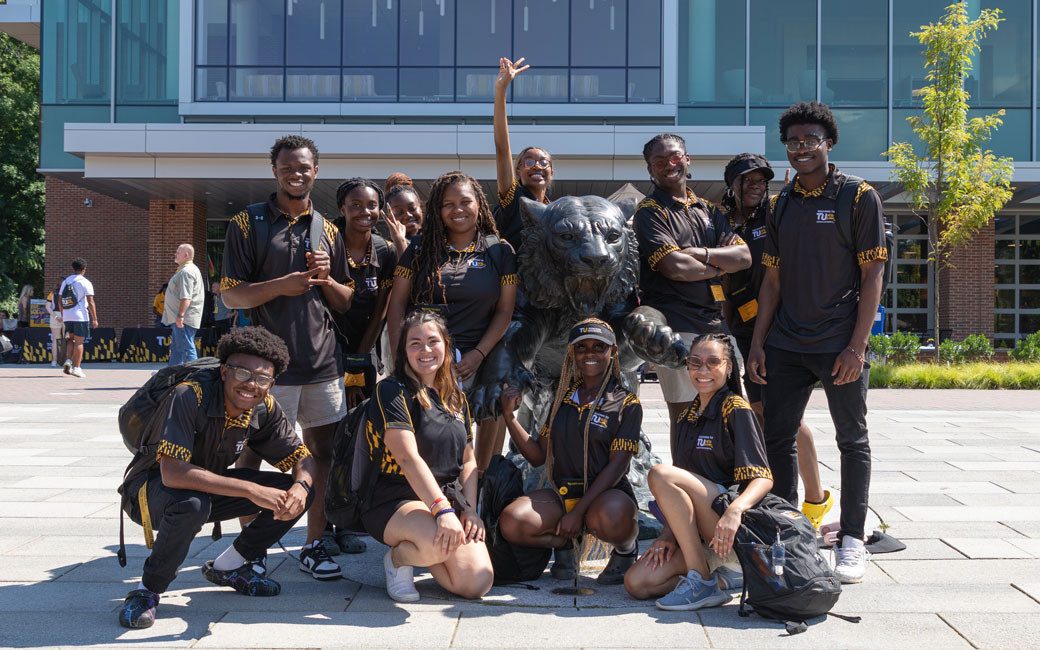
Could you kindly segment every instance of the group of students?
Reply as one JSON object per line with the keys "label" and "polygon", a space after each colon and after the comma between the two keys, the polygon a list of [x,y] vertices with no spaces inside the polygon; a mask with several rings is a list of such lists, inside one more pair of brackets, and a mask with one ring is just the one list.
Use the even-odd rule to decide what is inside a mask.
{"label": "group of students", "polygon": [[[884,252],[879,197],[865,184],[856,195],[854,241],[837,252],[840,232],[816,233],[817,224],[835,225],[834,200],[844,177],[826,159],[838,136],[833,116],[822,103],[796,104],[780,118],[780,131],[795,172],[782,227],[767,189],[774,173],[761,155],[739,155],[727,165],[724,211],[697,197],[685,186],[690,159],[681,136],[666,133],[652,139],[643,150],[654,187],[633,216],[641,263],[640,301],[662,311],[690,348],[684,369],[657,368],[670,415],[671,464],[652,468],[648,484],[665,523],[663,534],[638,558],[637,502],[625,475],[639,447],[642,407],[619,373],[617,335],[607,323],[593,318],[574,324],[549,418],[535,436],[513,416],[521,398],[517,387],[503,387],[501,419],[473,423],[466,396],[481,365],[509,327],[517,292],[516,250],[524,245],[518,197],[547,202],[554,164],[547,150],[529,146],[513,163],[505,111],[506,89],[525,66],[502,59],[495,90],[494,128],[499,205],[493,212],[476,179],[459,171],[436,179],[424,208],[414,187],[396,181],[384,189],[366,179],[347,179],[336,192],[341,227],[326,221],[320,242],[310,241],[310,188],[317,173],[317,147],[298,135],[280,139],[271,150],[279,193],[236,216],[229,225],[221,287],[229,308],[252,308],[261,326],[286,342],[289,357],[284,365],[265,358],[232,368],[228,349],[222,352],[225,427],[242,426],[239,465],[255,472],[263,445],[254,445],[246,405],[263,402],[284,421],[274,464],[284,471],[308,462],[278,501],[252,498],[244,485],[218,494],[250,500],[271,533],[270,519],[299,518],[304,498],[323,504],[334,427],[351,407],[368,397],[366,438],[379,470],[376,487],[360,518],[368,534],[390,547],[383,560],[388,594],[397,601],[417,601],[412,568],[425,566],[446,590],[474,599],[488,592],[495,578],[477,505],[477,485],[491,452],[501,451],[503,434],[532,465],[548,467],[549,487],[524,495],[504,508],[499,533],[513,545],[555,548],[552,576],[571,579],[579,567],[575,543],[586,532],[614,547],[599,582],[624,585],[636,599],[656,598],[660,608],[688,610],[724,603],[741,577],[726,567],[709,573],[704,541],[721,557],[729,555],[742,512],[771,490],[796,503],[799,456],[807,456],[805,512],[817,527],[834,500],[820,487],[808,430],[799,424],[813,384],[823,381],[835,420],[842,459],[842,515],[837,573],[844,582],[859,582],[867,565],[862,536],[870,465],[865,426],[866,338],[861,321],[876,310]],[[311,509],[299,567],[320,579],[340,577],[329,547],[357,553],[365,544],[347,531],[331,530],[317,506]],[[255,596],[277,594],[258,546],[235,543],[206,578]],[[150,578],[148,561],[141,586],[128,596],[119,621],[130,627],[150,626],[165,580]],[[169,457],[187,463],[194,453],[183,440],[161,448],[147,471],[165,481]],[[711,509],[712,500],[735,484],[741,492],[721,517]],[[346,389],[335,358],[337,333],[346,340]],[[258,209],[270,217],[266,242],[258,240]],[[382,359],[388,376],[376,385],[374,367]],[[123,505],[138,522],[146,505]],[[292,423],[303,427],[303,443],[292,442]],[[177,393],[189,406],[202,391]],[[383,217],[391,243],[375,231]],[[381,356],[378,349],[385,322],[388,338]],[[124,496],[139,487],[126,482]]]}

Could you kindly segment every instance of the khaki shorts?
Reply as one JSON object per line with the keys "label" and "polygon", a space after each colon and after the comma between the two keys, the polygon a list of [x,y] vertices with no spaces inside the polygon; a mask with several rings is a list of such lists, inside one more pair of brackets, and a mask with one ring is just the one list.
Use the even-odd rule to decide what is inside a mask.
{"label": "khaki shorts", "polygon": [[298,423],[303,430],[338,422],[345,417],[347,412],[342,378],[336,378],[321,383],[287,386],[275,384],[270,392],[285,414],[290,423]]}
{"label": "khaki shorts", "polygon": [[[656,370],[664,400],[669,403],[677,403],[692,402],[698,394],[691,381],[689,373],[685,365],[675,369],[657,366]],[[743,377],[744,369],[744,361],[734,337],[730,336],[739,372]],[[686,332],[678,332],[684,343],[689,347],[698,334]]]}

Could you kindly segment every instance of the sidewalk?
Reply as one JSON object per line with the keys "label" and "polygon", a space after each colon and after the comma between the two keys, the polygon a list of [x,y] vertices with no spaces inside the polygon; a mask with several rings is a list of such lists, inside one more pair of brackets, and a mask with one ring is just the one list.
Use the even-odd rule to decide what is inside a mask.
{"label": "sidewalk", "polygon": [[[366,555],[337,557],[347,579],[320,584],[298,570],[295,561],[276,546],[268,567],[284,588],[277,598],[252,599],[213,586],[201,578],[199,567],[231,544],[238,525],[227,521],[222,540],[212,541],[208,525],[196,540],[181,573],[161,602],[154,628],[129,631],[117,625],[116,610],[138,581],[145,550],[140,528],[127,520],[128,567],[120,569],[115,559],[119,527],[116,489],[129,458],[114,424],[119,405],[148,378],[153,366],[85,365],[86,379],[71,378],[48,366],[0,366],[0,646],[263,648],[339,647],[362,648],[837,648],[1040,648],[1040,391],[871,391],[869,420],[874,458],[871,503],[892,534],[908,544],[905,552],[877,556],[863,584],[847,586],[835,611],[864,617],[858,625],[834,618],[810,622],[809,632],[787,639],[782,626],[756,617],[738,618],[736,603],[700,612],[661,612],[626,595],[622,587],[601,587],[588,575],[581,581],[597,593],[577,598],[552,593],[564,584],[544,575],[531,591],[517,586],[496,587],[480,602],[462,601],[439,589],[427,573],[417,573],[422,601],[412,605],[394,604],[385,594],[380,560],[385,548],[369,539]],[[824,485],[837,486],[838,457],[826,404],[818,392],[805,417],[816,435]],[[656,384],[643,385],[644,426],[659,456],[667,449],[666,413]],[[301,525],[282,541],[294,556],[304,538]]]}

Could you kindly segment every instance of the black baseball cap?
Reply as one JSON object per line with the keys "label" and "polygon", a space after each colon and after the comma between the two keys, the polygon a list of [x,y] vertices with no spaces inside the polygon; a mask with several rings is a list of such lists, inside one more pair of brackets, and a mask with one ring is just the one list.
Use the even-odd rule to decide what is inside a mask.
{"label": "black baseball cap", "polygon": [[608,325],[596,323],[586,323],[574,326],[571,331],[569,337],[569,345],[572,345],[580,341],[588,339],[592,339],[600,341],[609,345],[616,345],[616,338],[614,333]]}
{"label": "black baseball cap", "polygon": [[727,165],[724,172],[724,179],[727,186],[731,185],[736,178],[755,170],[761,170],[768,182],[774,178],[774,172],[768,162],[764,157],[757,154],[740,154],[732,159]]}

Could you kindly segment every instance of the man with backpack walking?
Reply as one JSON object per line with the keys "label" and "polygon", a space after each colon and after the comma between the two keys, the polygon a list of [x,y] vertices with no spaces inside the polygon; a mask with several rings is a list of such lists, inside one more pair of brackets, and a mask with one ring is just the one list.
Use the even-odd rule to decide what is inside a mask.
{"label": "man with backpack walking", "polygon": [[[260,327],[239,328],[221,338],[216,349],[220,367],[186,365],[161,371],[120,410],[120,428],[128,445],[138,450],[120,489],[123,510],[142,527],[151,553],[145,561],[140,584],[127,595],[118,620],[124,627],[143,628],[152,626],[161,594],[167,589],[187,555],[191,542],[204,524],[244,516],[255,516],[227,550],[201,568],[204,579],[250,596],[274,596],[280,592],[280,585],[266,575],[266,550],[288,532],[313,501],[315,463],[285,415],[268,391],[289,363],[289,352],[281,339]],[[230,467],[246,446],[281,471],[275,472]],[[172,390],[163,391],[164,382],[177,383]],[[120,563],[126,563],[121,541]]]}
{"label": "man with backpack walking", "polygon": [[759,309],[747,367],[753,380],[763,385],[764,427],[769,462],[775,480],[772,492],[797,506],[798,462],[796,444],[797,429],[816,381],[822,382],[835,428],[841,459],[841,516],[835,573],[844,584],[862,581],[870,554],[863,548],[870,476],[870,451],[866,421],[866,396],[870,366],[865,361],[869,333],[880,300],[885,262],[888,258],[882,203],[878,193],[861,179],[847,176],[828,163],[828,153],[838,141],[838,128],[832,112],[825,104],[801,102],[790,107],[779,118],[780,133],[796,176],[773,201],[767,220],[767,241],[762,261],[767,270],[758,296]]}
{"label": "man with backpack walking", "polygon": [[176,271],[167,284],[164,300],[162,321],[164,326],[171,327],[171,337],[169,365],[176,365],[197,359],[195,340],[196,334],[202,323],[204,296],[204,280],[201,272],[193,262],[194,249],[192,245],[186,243],[178,246],[175,255]]}
{"label": "man with backpack walking", "polygon": [[90,336],[91,329],[99,327],[92,283],[85,278],[86,262],[81,258],[74,258],[71,264],[74,273],[68,276],[62,283],[59,289],[60,303],[63,321],[70,339],[67,348],[67,357],[63,365],[63,373],[80,378],[86,377],[81,367],[84,350],[84,340]]}

